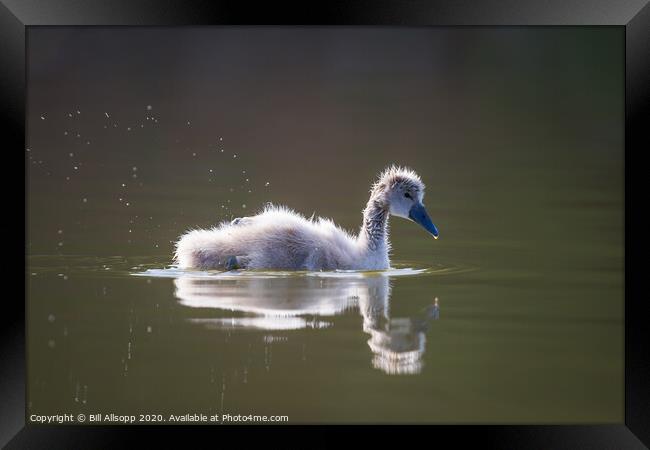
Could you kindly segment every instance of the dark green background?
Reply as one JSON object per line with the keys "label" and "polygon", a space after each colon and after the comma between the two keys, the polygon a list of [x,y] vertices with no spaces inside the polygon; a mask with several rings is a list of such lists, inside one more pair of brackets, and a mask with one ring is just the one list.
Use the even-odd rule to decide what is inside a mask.
{"label": "dark green background", "polygon": [[[491,28],[229,28],[31,28],[28,37],[28,354],[29,405],[33,413],[71,410],[106,412],[218,412],[223,402],[231,412],[289,414],[291,421],[362,422],[622,422],[623,411],[623,30],[605,27]],[[438,297],[441,314],[427,332],[423,369],[419,375],[390,376],[374,368],[359,314],[353,309],[329,319],[330,329],[214,331],[189,318],[230,317],[231,312],[180,305],[170,279],[131,277],[130,273],[171,264],[172,243],[184,230],[255,212],[266,202],[286,204],[309,216],[315,211],[356,232],[373,177],[389,163],[407,164],[419,172],[427,186],[425,202],[442,236],[436,242],[411,223],[396,218],[390,222],[395,263],[433,270],[427,275],[393,278],[390,305],[392,317],[411,317]],[[269,371],[265,366],[270,346],[275,359]],[[245,366],[251,382],[240,381]],[[285,339],[268,344],[268,335]]]}

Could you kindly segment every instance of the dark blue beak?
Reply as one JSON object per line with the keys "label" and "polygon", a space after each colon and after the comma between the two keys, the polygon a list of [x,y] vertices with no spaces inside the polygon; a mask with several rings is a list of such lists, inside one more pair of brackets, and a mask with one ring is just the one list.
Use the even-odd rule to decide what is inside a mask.
{"label": "dark blue beak", "polygon": [[438,231],[436,227],[432,222],[423,204],[419,203],[412,206],[409,212],[409,218],[420,225],[433,235],[434,238],[437,239],[439,235]]}

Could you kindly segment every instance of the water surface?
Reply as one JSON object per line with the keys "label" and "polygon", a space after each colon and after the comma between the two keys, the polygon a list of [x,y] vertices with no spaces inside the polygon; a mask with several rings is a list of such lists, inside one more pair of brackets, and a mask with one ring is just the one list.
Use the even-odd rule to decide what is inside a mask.
{"label": "water surface", "polygon": [[[28,324],[28,413],[165,414],[206,413],[287,415],[291,423],[621,423],[623,416],[623,34],[617,29],[319,29],[124,29],[119,34],[95,29],[29,29],[27,318]],[[172,266],[173,243],[182,232],[257,212],[267,202],[289,205],[307,216],[324,215],[352,232],[358,229],[372,178],[389,163],[408,164],[418,171],[427,185],[425,203],[441,234],[437,241],[409,221],[391,218],[392,269],[384,272],[185,272]]]}

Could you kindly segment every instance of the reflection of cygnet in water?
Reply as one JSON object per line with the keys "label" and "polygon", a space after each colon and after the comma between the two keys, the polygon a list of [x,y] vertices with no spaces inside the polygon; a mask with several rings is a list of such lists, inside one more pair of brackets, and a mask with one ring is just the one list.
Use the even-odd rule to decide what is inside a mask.
{"label": "reflection of cygnet in water", "polygon": [[422,357],[425,351],[426,333],[432,320],[439,318],[439,307],[437,297],[434,303],[426,308],[421,316],[410,318],[390,318],[388,311],[388,305],[372,304],[376,298],[370,297],[367,306],[360,302],[360,310],[364,317],[363,330],[371,335],[368,344],[374,355],[372,362],[373,366],[388,374],[416,374],[422,371]]}
{"label": "reflection of cygnet in water", "polygon": [[292,277],[241,277],[220,278],[183,276],[174,280],[176,290],[175,295],[185,307],[211,308],[249,314],[224,318],[195,319],[191,321],[222,329],[243,328],[247,329],[286,330],[305,328],[327,328],[332,324],[325,317],[340,314],[358,305],[363,318],[363,331],[371,335],[368,343],[373,353],[373,366],[389,374],[419,373],[422,367],[421,359],[425,349],[425,334],[431,320],[438,318],[438,303],[428,307],[421,318],[391,318],[389,308],[390,290],[389,277],[381,275],[369,276],[361,274],[346,274],[342,276],[332,276],[326,273],[319,273],[312,276]]}
{"label": "reflection of cygnet in water", "polygon": [[187,277],[183,276],[174,280],[176,290],[175,294],[183,306],[199,308],[211,308],[255,315],[254,317],[235,315],[231,318],[195,319],[194,322],[202,322],[218,328],[244,328],[274,330],[285,330],[307,328],[325,328],[331,325],[329,321],[315,319],[339,314],[355,306],[363,285],[358,279],[345,283],[313,277],[237,277],[227,278]]}

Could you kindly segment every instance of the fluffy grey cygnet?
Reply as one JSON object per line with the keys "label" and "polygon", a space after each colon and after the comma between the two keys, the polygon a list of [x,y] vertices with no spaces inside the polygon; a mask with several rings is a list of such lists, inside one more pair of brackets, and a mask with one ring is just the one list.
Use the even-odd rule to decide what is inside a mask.
{"label": "fluffy grey cygnet", "polygon": [[258,215],[236,219],[231,222],[225,222],[211,229],[197,229],[189,231],[180,237],[176,244],[175,261],[180,268],[215,269],[231,270],[237,269],[320,270],[381,270],[390,268],[390,245],[388,231],[388,220],[391,215],[409,219],[419,224],[437,239],[438,231],[432,222],[422,202],[425,186],[418,175],[413,170],[392,165],[381,173],[371,189],[370,198],[363,212],[363,222],[358,235],[354,236],[334,224],[331,220],[322,218],[307,218],[283,206],[268,206]]}

